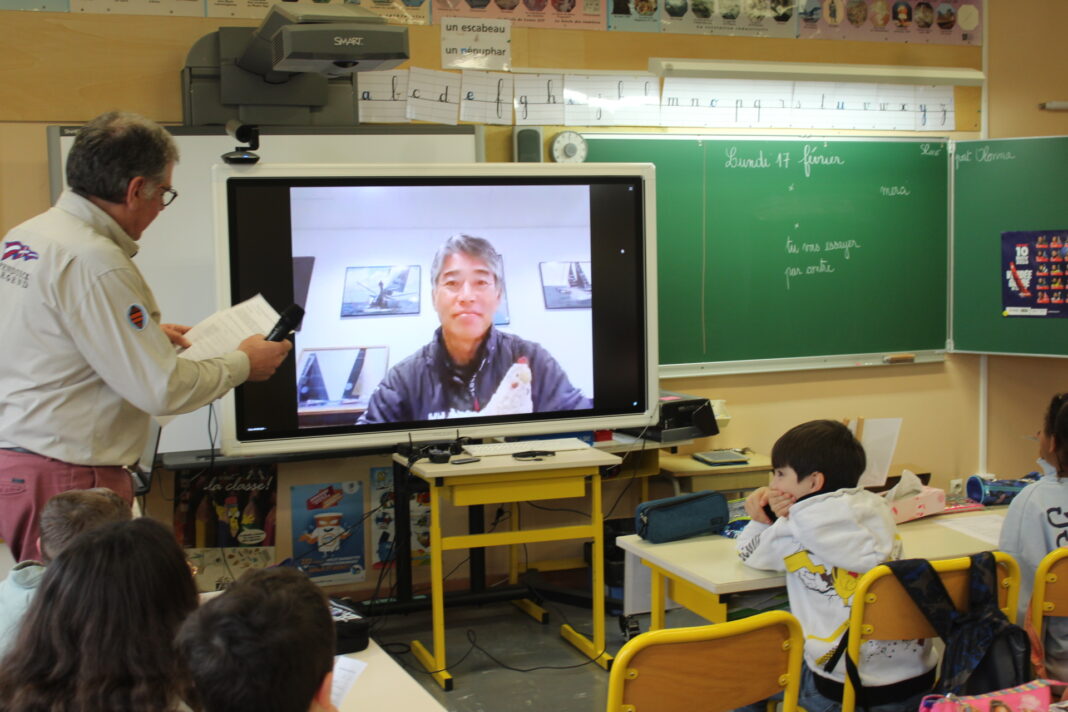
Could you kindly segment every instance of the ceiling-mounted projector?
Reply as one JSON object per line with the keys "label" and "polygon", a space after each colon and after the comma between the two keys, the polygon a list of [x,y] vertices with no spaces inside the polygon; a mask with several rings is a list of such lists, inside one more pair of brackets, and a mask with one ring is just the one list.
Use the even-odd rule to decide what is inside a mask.
{"label": "ceiling-mounted projector", "polygon": [[393,68],[409,58],[407,27],[388,24],[385,18],[353,5],[300,5],[274,4],[258,27],[224,27],[198,40],[188,54],[183,74],[183,121],[187,126],[224,125],[233,118],[245,123],[265,125],[350,126],[358,123],[354,72]]}

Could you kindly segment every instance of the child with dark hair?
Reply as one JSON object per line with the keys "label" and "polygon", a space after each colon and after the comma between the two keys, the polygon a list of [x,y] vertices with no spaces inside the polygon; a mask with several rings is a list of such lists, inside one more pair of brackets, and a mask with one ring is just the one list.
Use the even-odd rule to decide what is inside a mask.
{"label": "child with dark hair", "polygon": [[224,593],[201,606],[183,625],[178,635],[177,646],[186,663],[195,687],[195,693],[205,712],[226,712],[232,710],[260,710],[264,712],[338,712],[330,700],[335,643],[335,633],[325,594],[301,572],[286,568],[249,571]]}
{"label": "child with dark hair", "polygon": [[12,650],[0,661],[0,709],[24,712],[49,712],[60,709],[72,712],[172,712],[185,709],[186,677],[173,650],[173,639],[182,620],[197,606],[197,592],[183,552],[168,527],[151,519],[141,518],[107,525],[79,535],[51,562],[20,628]]}
{"label": "child with dark hair", "polygon": [[[1021,569],[1021,585],[1018,621],[1024,621],[1033,588],[1034,575],[1041,560],[1054,549],[1068,545],[1068,393],[1061,393],[1053,396],[1046,410],[1038,433],[1039,453],[1038,463],[1043,475],[1040,480],[1024,488],[1010,503],[1000,534],[999,548],[1017,559]],[[1043,644],[1047,669],[1050,678],[1063,679],[1068,673],[1068,617],[1057,616],[1047,619]]]}
{"label": "child with dark hair", "polygon": [[[876,565],[901,557],[901,546],[889,505],[879,496],[856,486],[867,464],[863,447],[844,424],[826,419],[799,424],[780,437],[772,449],[773,480],[770,486],[758,489],[746,499],[746,509],[752,520],[739,536],[738,549],[742,562],[755,568],[784,571],[791,610],[801,623],[805,637],[802,687],[798,705],[811,712],[839,711],[845,672],[844,650],[853,593],[858,577]],[[926,640],[903,641],[869,641],[862,644],[860,670],[863,689],[858,691],[858,704],[871,711],[915,709],[934,681],[935,654]]]}
{"label": "child with dark hair", "polygon": [[18,630],[18,626],[42,580],[48,563],[60,553],[78,535],[109,523],[131,520],[131,506],[112,490],[105,488],[93,488],[85,490],[73,490],[60,493],[49,499],[42,510],[39,524],[42,561],[25,560],[17,564],[6,579],[0,582],[0,657],[6,652]]}

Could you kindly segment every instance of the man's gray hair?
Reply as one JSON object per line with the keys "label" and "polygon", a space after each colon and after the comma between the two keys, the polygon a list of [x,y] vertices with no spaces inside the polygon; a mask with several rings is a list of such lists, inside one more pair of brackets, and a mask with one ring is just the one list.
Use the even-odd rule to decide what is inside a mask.
{"label": "man's gray hair", "polygon": [[432,288],[436,288],[445,263],[453,254],[462,253],[480,260],[485,263],[495,278],[498,293],[502,293],[504,288],[503,260],[501,256],[486,238],[461,234],[450,236],[441,246],[434,257],[431,268],[431,282]]}
{"label": "man's gray hair", "polygon": [[95,197],[114,203],[123,203],[130,180],[140,176],[157,185],[164,183],[167,166],[178,161],[178,149],[171,135],[158,124],[140,115],[126,112],[108,112],[91,120],[79,130],[67,158],[66,169],[67,183],[74,192],[85,197]]}

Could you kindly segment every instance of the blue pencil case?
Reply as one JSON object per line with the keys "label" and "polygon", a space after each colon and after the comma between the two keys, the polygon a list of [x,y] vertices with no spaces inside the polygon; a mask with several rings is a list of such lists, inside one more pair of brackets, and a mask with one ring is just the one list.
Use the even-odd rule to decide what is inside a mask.
{"label": "blue pencil case", "polygon": [[729,520],[728,504],[722,493],[715,491],[702,491],[640,503],[636,509],[635,518],[635,528],[640,537],[653,543],[662,543],[705,534],[717,534],[723,531]]}

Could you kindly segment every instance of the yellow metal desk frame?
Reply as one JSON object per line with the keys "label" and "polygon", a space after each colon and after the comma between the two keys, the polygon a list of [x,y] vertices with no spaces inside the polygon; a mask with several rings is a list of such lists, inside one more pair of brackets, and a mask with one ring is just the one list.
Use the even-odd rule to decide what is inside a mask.
{"label": "yellow metal desk frame", "polygon": [[[591,448],[586,450],[562,451],[539,460],[517,460],[509,456],[486,457],[475,463],[461,465],[420,463],[411,466],[410,473],[429,483],[432,635],[432,652],[417,640],[412,642],[413,654],[444,690],[452,690],[452,677],[447,670],[445,643],[443,553],[447,551],[493,546],[511,546],[510,579],[518,579],[518,546],[527,543],[580,539],[592,539],[592,641],[565,624],[561,626],[560,635],[603,668],[610,668],[612,656],[606,653],[604,602],[604,533],[602,509],[600,467],[618,464],[620,457]],[[590,522],[578,525],[449,536],[442,532],[442,508],[444,503],[461,506],[511,503],[514,509],[520,502],[588,496],[590,503]],[[517,604],[526,612],[540,619],[541,612],[533,602],[524,601]]]}

